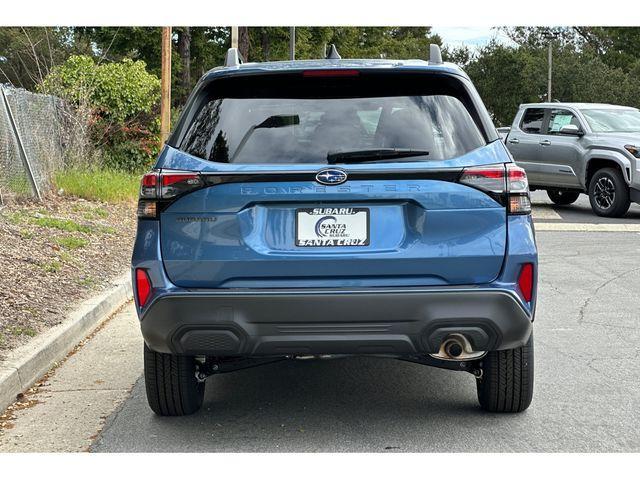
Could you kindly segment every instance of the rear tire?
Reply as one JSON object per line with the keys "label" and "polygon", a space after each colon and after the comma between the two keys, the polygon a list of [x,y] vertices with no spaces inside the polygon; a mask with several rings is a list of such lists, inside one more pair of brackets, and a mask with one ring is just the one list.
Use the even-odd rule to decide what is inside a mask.
{"label": "rear tire", "polygon": [[630,206],[630,198],[629,189],[620,171],[614,168],[604,168],[597,171],[592,178],[589,185],[589,198],[593,210],[597,215],[605,217],[622,217],[628,210]]}
{"label": "rear tire", "polygon": [[505,413],[514,413],[521,412],[527,409],[532,401],[534,381],[534,358],[533,333],[525,346],[514,349],[488,352],[482,361],[482,377],[477,380],[477,391],[479,403],[483,409],[490,412]]}
{"label": "rear tire", "polygon": [[145,343],[144,348],[144,372],[147,398],[150,408],[159,416],[179,416],[193,414],[201,408],[204,395],[204,382],[196,381],[196,365],[193,357],[160,353],[150,350]]}
{"label": "rear tire", "polygon": [[569,205],[573,203],[579,198],[580,192],[571,190],[561,189],[548,189],[547,194],[550,199],[554,204],[559,205]]}

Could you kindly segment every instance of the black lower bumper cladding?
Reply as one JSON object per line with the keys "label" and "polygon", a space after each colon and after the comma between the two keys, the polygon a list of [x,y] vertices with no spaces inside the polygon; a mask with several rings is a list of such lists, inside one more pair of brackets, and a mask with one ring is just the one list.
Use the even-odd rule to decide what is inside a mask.
{"label": "black lower bumper cladding", "polygon": [[465,334],[475,351],[503,350],[522,346],[530,336],[532,319],[513,292],[491,288],[469,288],[451,289],[401,289],[250,291],[188,291],[163,295],[154,300],[141,319],[143,337],[150,348],[156,352],[194,355],[229,356],[255,356],[329,354],[360,354],[407,355],[437,352],[442,341],[452,333]]}

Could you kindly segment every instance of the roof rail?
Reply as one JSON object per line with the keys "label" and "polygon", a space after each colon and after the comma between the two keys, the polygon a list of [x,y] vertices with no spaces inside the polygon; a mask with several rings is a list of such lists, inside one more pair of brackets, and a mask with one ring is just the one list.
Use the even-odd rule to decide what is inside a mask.
{"label": "roof rail", "polygon": [[430,52],[429,63],[434,65],[441,64],[443,63],[441,49],[439,45],[435,44],[430,44]]}
{"label": "roof rail", "polygon": [[335,44],[330,44],[329,48],[329,52],[326,57],[326,59],[334,59],[338,60],[342,58],[338,52],[336,47]]}
{"label": "roof rail", "polygon": [[224,67],[236,67],[245,62],[244,61],[238,49],[239,48],[229,48],[226,54]]}

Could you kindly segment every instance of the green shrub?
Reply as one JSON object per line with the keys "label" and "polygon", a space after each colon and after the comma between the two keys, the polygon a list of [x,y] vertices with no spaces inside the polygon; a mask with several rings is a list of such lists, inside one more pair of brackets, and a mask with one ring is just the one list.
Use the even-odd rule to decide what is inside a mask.
{"label": "green shrub", "polygon": [[93,58],[88,56],[71,56],[66,62],[53,68],[40,87],[41,91],[63,97],[80,108],[90,111],[90,134],[93,145],[102,152],[103,166],[109,169],[123,170],[131,172],[139,172],[151,165],[159,150],[159,125],[157,113],[160,96],[160,81],[156,76],[148,73],[144,62],[125,59],[121,62],[96,64]]}
{"label": "green shrub", "polygon": [[160,80],[154,75],[148,73],[144,62],[125,59],[121,62],[96,64],[93,58],[88,56],[71,56],[66,62],[53,68],[40,87],[42,91],[63,97],[77,105],[86,103],[104,119],[119,123],[143,113],[150,113],[160,99]]}
{"label": "green shrub", "polygon": [[144,170],[146,170],[152,166],[156,158],[156,151],[146,148],[145,144],[140,140],[122,139],[121,141],[105,147],[103,151],[103,165],[106,169],[140,173]]}

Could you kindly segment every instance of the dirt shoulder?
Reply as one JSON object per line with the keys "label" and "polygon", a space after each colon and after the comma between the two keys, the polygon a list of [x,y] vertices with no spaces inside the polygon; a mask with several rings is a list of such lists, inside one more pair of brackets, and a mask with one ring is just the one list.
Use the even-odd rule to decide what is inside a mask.
{"label": "dirt shoulder", "polygon": [[40,203],[25,203],[2,206],[0,212],[0,359],[13,349],[27,342],[30,338],[63,321],[79,302],[96,294],[110,286],[110,282],[126,271],[130,263],[136,223],[134,203],[111,204],[57,196],[53,196]]}

